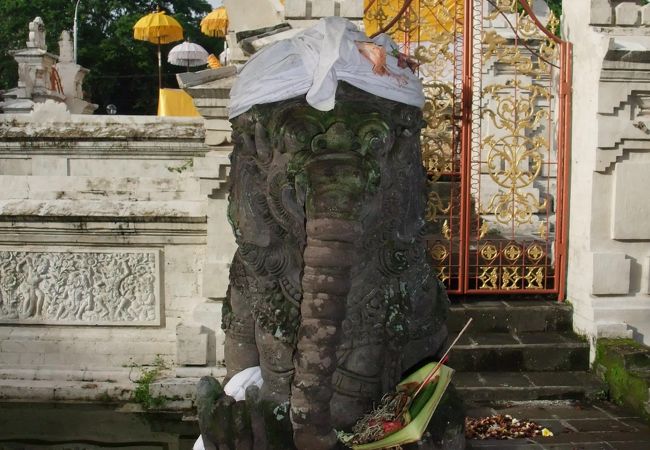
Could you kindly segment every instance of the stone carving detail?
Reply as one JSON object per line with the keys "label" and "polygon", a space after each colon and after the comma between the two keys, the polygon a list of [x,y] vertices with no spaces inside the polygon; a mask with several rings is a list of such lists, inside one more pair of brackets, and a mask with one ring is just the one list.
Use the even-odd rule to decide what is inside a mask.
{"label": "stone carving detail", "polygon": [[160,299],[159,293],[158,258],[156,253],[151,251],[133,252],[28,251],[0,250],[0,322],[89,325],[160,325],[159,309]]}
{"label": "stone carving detail", "polygon": [[[445,338],[446,298],[423,242],[425,232],[426,176],[421,160],[419,133],[424,123],[419,109],[371,95],[339,82],[336,108],[329,112],[317,111],[300,98],[256,107],[233,120],[233,144],[229,217],[239,246],[231,268],[229,294],[224,306],[225,352],[228,378],[248,367],[260,365],[264,383],[259,393],[268,433],[280,426],[272,411],[285,410],[283,425],[293,428],[293,442],[273,443],[269,434],[269,448],[327,449],[336,447],[335,429],[347,429],[396,384],[404,371],[438,351]],[[230,415],[207,400],[199,415],[222,414],[215,422],[202,421],[202,433],[210,440],[223,440],[212,434],[212,426]],[[207,382],[198,391],[214,391]],[[244,430],[235,432],[233,436],[245,436]]]}

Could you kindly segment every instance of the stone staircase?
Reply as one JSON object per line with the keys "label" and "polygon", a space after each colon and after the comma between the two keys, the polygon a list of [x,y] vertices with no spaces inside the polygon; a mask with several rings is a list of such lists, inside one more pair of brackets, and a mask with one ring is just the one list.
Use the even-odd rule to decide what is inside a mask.
{"label": "stone staircase", "polygon": [[469,318],[473,318],[472,325],[451,353],[448,365],[455,369],[454,383],[465,399],[470,402],[490,402],[575,399],[593,398],[603,392],[603,385],[589,370],[589,344],[572,332],[572,310],[570,305],[548,300],[515,300],[507,299],[497,301],[453,300],[448,321],[451,342]]}

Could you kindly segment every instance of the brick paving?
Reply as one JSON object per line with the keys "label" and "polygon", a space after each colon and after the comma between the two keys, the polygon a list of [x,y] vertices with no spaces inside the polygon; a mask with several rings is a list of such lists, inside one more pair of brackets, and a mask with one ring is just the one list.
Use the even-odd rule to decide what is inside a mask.
{"label": "brick paving", "polygon": [[650,450],[650,425],[641,418],[615,405],[605,402],[553,401],[535,401],[533,402],[515,402],[494,406],[469,407],[467,413],[468,417],[483,417],[498,414],[508,414],[520,420],[531,420],[551,430],[555,436],[549,437],[537,437],[533,439],[491,440],[468,440],[467,449],[502,449],[509,450],[528,449],[549,450],[553,449],[580,450],[610,449],[631,450]]}

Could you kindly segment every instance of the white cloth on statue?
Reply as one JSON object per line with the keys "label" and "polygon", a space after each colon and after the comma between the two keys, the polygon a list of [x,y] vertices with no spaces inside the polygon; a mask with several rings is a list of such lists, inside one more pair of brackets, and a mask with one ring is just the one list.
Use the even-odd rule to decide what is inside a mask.
{"label": "white cloth on statue", "polygon": [[[398,59],[391,54],[398,47],[389,36],[383,34],[371,39],[358,30],[356,26],[346,19],[337,17],[323,18],[314,26],[291,38],[274,43],[257,52],[242,68],[230,92],[229,118],[233,118],[245,112],[254,105],[286,100],[306,94],[306,100],[313,107],[324,112],[334,109],[336,88],[340,79],[360,89],[381,97],[422,108],[425,102],[421,80],[408,68],[398,67]],[[373,72],[373,64],[359,52],[356,42],[372,42],[386,49],[386,68],[395,76],[379,75]]]}
{"label": "white cloth on statue", "polygon": [[261,373],[261,369],[258,365],[254,367],[250,367],[241,371],[232,377],[224,387],[224,392],[228,395],[232,397],[237,401],[245,400],[245,392],[248,387],[254,385],[261,388],[263,381]]}
{"label": "white cloth on statue", "polygon": [[200,435],[195,442],[192,448],[192,450],[216,450],[215,446],[209,442],[205,443],[203,440],[202,436]]}

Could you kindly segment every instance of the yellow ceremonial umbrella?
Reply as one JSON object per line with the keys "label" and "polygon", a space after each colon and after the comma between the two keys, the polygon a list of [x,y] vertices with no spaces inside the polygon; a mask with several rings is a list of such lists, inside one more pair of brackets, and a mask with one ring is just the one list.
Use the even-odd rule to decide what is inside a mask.
{"label": "yellow ceremonial umbrella", "polygon": [[151,42],[158,45],[158,63],[159,89],[162,89],[162,62],[160,45],[178,41],[183,39],[183,28],[177,20],[170,16],[166,15],[164,11],[158,11],[149,14],[139,19],[133,27],[134,35],[135,39]]}
{"label": "yellow ceremonial umbrella", "polygon": [[212,37],[225,37],[227,33],[228,23],[228,16],[225,7],[222,6],[215,9],[205,17],[202,19],[200,24],[202,33]]}

